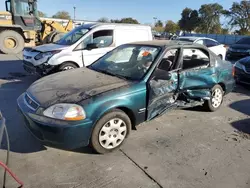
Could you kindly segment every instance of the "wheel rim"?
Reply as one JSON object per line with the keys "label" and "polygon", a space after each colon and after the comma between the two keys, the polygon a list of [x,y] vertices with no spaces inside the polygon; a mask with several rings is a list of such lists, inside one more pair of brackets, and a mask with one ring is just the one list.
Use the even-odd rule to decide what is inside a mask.
{"label": "wheel rim", "polygon": [[5,38],[4,42],[4,46],[9,49],[13,49],[16,48],[17,44],[16,40],[15,39],[11,37],[6,37],[8,38]]}
{"label": "wheel rim", "polygon": [[218,88],[217,88],[213,91],[212,96],[212,105],[214,108],[218,108],[221,104],[222,103],[223,95],[222,91]]}
{"label": "wheel rim", "polygon": [[99,142],[103,148],[108,149],[113,149],[120,145],[122,143],[126,136],[127,132],[127,127],[124,121],[119,118],[115,118],[110,120],[109,120],[102,128],[99,133]]}
{"label": "wheel rim", "polygon": [[75,67],[70,66],[66,66],[62,69],[65,70],[75,69],[73,68]]}

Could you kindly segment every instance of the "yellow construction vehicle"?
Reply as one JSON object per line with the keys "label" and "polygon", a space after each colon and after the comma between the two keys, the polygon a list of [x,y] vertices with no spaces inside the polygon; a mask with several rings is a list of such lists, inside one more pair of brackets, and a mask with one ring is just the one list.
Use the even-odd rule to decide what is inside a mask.
{"label": "yellow construction vehicle", "polygon": [[69,20],[68,24],[65,27],[61,24],[55,21],[41,20],[38,16],[37,4],[37,0],[6,0],[5,3],[6,11],[0,13],[0,51],[6,54],[16,54],[22,51],[25,46],[33,46],[41,44],[53,42],[57,40],[65,33],[73,29],[73,21]]}

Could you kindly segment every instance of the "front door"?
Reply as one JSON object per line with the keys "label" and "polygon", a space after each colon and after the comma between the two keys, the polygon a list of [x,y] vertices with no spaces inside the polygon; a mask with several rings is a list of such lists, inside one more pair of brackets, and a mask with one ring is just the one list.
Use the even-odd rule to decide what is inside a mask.
{"label": "front door", "polygon": [[147,115],[147,119],[149,120],[161,114],[166,111],[166,110],[176,106],[175,102],[177,98],[177,94],[176,92],[178,88],[178,71],[176,68],[176,64],[178,64],[180,60],[179,54],[180,50],[178,49],[172,49],[168,51],[167,52],[161,61],[159,65],[155,70],[152,75],[150,80],[148,82],[148,100]]}
{"label": "front door", "polygon": [[114,49],[114,39],[113,30],[109,29],[111,30],[100,30],[93,33],[87,37],[85,38],[83,42],[86,47],[88,43],[89,44],[96,44],[97,48],[90,50],[83,50],[83,57],[84,65],[87,66],[91,64],[98,59],[108,52]]}

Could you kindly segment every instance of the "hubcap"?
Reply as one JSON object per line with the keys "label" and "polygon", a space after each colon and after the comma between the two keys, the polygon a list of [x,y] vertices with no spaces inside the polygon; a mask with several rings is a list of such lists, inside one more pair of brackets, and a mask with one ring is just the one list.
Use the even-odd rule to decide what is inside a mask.
{"label": "hubcap", "polygon": [[67,66],[62,69],[64,70],[68,70],[73,69],[75,68],[71,66]]}
{"label": "hubcap", "polygon": [[7,37],[9,38],[5,38],[4,43],[5,47],[10,49],[14,49],[16,46],[16,40],[13,38]]}
{"label": "hubcap", "polygon": [[212,97],[212,105],[214,108],[218,108],[221,104],[222,103],[223,95],[222,91],[218,88],[217,88],[213,91],[212,95],[213,99]]}
{"label": "hubcap", "polygon": [[124,121],[118,118],[114,118],[114,119],[109,120],[102,128],[99,134],[99,142],[103,148],[107,149],[111,149],[115,148],[120,145],[125,138],[127,133],[127,127]]}

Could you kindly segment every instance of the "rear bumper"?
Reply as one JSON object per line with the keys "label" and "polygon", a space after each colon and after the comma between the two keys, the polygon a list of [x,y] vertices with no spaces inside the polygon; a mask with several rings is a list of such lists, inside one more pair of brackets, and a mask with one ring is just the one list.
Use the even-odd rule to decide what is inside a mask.
{"label": "rear bumper", "polygon": [[18,109],[25,123],[26,127],[36,139],[40,140],[43,144],[48,145],[54,147],[66,149],[72,149],[81,147],[89,145],[89,140],[91,135],[93,123],[89,120],[79,121],[72,122],[52,119],[38,114],[30,109],[25,103],[24,93],[17,99]]}

